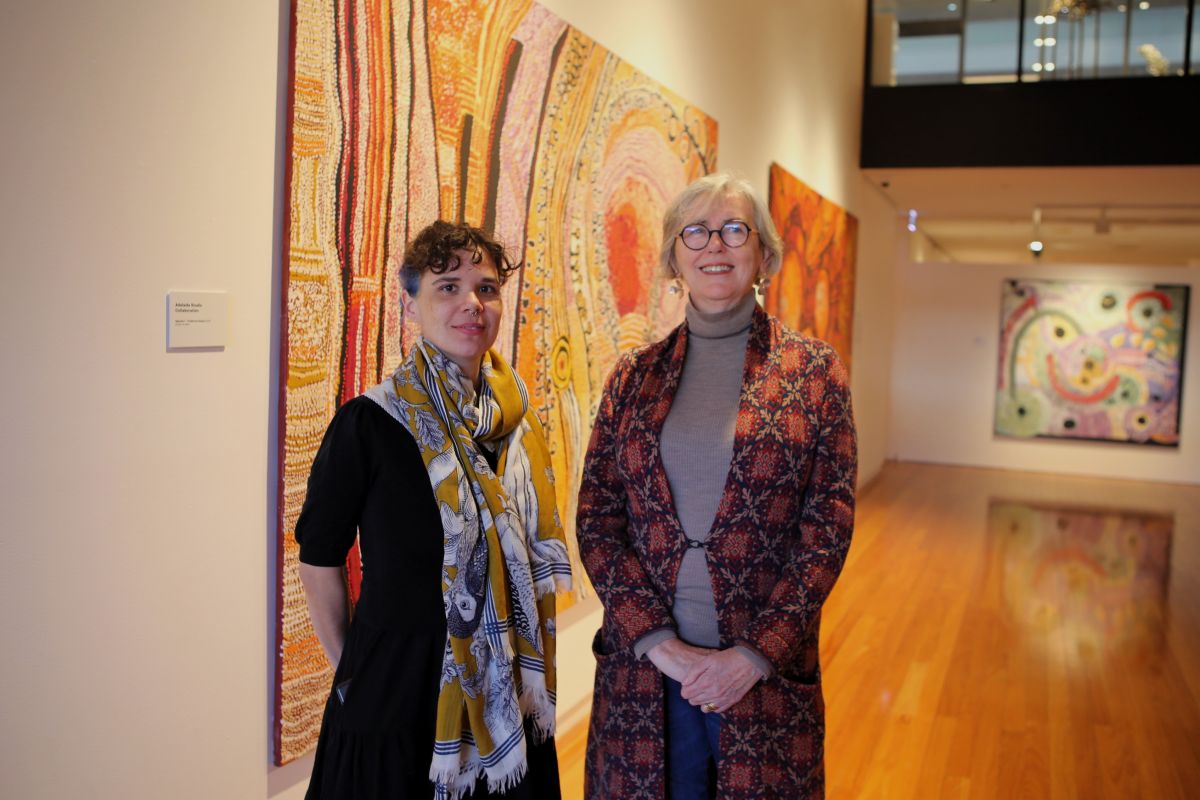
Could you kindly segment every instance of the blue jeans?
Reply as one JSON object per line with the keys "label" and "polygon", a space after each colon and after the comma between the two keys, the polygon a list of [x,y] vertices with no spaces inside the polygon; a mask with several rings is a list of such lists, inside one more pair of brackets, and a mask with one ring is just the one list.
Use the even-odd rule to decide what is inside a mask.
{"label": "blue jeans", "polygon": [[719,735],[721,719],[719,714],[703,712],[698,706],[694,706],[681,697],[681,684],[664,676],[667,798],[671,800],[714,800],[716,796],[716,768],[719,757]]}

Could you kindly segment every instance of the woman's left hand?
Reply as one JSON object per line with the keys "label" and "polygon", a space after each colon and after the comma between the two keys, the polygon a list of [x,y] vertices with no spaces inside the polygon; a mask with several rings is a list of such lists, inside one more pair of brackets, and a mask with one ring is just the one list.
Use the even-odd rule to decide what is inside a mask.
{"label": "woman's left hand", "polygon": [[682,697],[693,705],[700,706],[707,711],[723,712],[735,705],[764,676],[758,667],[740,651],[732,648],[712,653],[699,660],[689,671],[682,682]]}

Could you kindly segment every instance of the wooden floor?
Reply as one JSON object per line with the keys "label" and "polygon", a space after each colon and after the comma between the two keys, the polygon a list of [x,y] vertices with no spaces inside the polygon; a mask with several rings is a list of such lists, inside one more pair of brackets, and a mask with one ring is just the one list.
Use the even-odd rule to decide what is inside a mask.
{"label": "wooden floor", "polygon": [[[826,741],[827,796],[832,800],[879,798],[1152,798],[1156,800],[1200,798],[1200,488],[979,469],[891,463],[860,498],[855,538],[842,577],[826,605],[821,638],[828,731]],[[582,797],[583,728],[558,736],[565,800]]]}

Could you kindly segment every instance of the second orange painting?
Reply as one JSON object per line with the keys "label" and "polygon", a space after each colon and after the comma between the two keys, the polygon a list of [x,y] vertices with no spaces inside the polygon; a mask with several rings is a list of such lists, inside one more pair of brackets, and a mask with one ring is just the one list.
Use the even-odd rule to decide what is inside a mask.
{"label": "second orange painting", "polygon": [[765,309],[790,328],[825,341],[834,347],[848,369],[851,365],[852,324],[854,307],[857,219],[840,206],[825,198],[774,162],[770,167],[769,202],[772,217],[783,240],[782,270],[771,281],[765,293]]}

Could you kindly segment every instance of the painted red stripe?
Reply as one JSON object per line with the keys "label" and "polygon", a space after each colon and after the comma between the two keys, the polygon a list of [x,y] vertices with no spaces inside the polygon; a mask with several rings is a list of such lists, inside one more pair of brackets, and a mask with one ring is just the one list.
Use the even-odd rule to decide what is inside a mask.
{"label": "painted red stripe", "polygon": [[1161,291],[1153,290],[1147,290],[1135,294],[1128,300],[1126,305],[1127,323],[1130,328],[1134,330],[1141,330],[1141,326],[1135,323],[1132,317],[1133,306],[1142,299],[1153,298],[1158,300],[1165,310],[1172,310],[1173,306],[1169,296]]}
{"label": "painted red stripe", "polygon": [[998,385],[1001,390],[1005,389],[1008,358],[1008,344],[1011,340],[1012,332],[1018,321],[1028,310],[1036,305],[1036,300],[1035,296],[1030,296],[1009,316],[1005,323],[1001,337],[1000,344],[1001,351],[998,362],[999,366]]}

